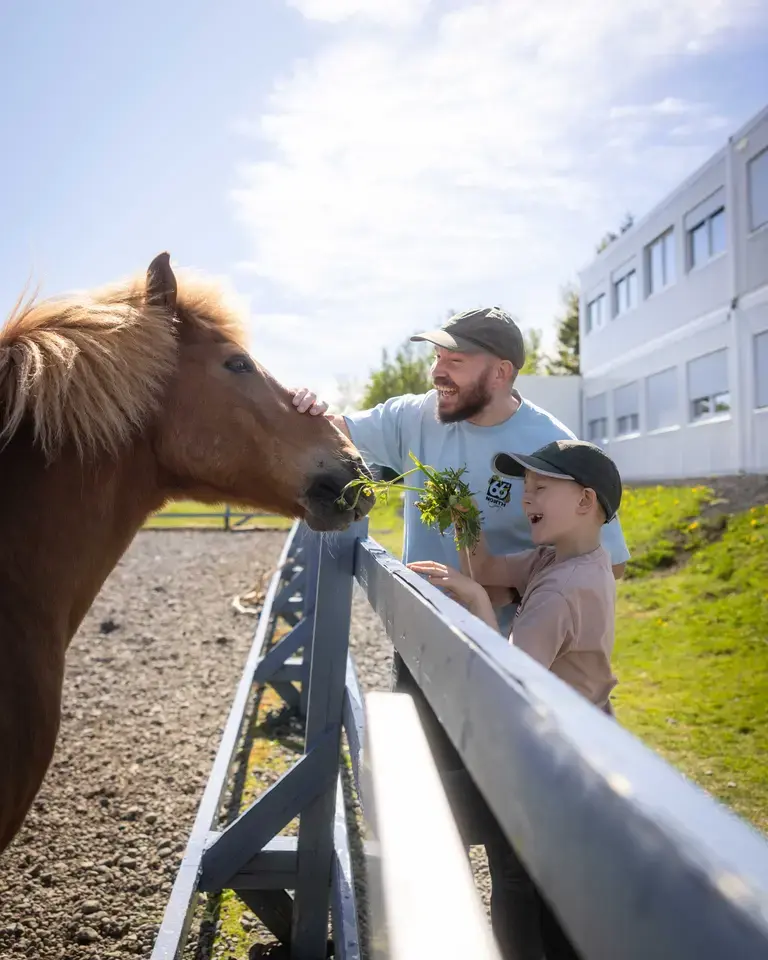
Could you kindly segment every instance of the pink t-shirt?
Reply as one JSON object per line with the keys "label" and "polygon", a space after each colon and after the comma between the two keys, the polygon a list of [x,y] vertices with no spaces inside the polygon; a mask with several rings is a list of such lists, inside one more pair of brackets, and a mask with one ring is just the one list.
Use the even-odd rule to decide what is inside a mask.
{"label": "pink t-shirt", "polygon": [[614,641],[616,584],[609,553],[601,546],[589,553],[557,562],[554,547],[541,547],[505,556],[509,584],[523,596],[511,628],[510,642],[527,653],[599,707],[605,708],[617,681],[611,669],[611,657]]}

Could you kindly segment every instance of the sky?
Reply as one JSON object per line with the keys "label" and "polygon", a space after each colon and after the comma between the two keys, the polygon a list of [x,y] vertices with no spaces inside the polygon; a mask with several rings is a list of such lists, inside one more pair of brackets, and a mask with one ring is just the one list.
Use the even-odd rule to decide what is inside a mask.
{"label": "sky", "polygon": [[40,285],[42,295],[96,285],[144,268],[158,251],[169,249],[173,262],[212,273],[238,294],[247,317],[251,349],[255,357],[288,386],[308,386],[340,404],[363,383],[385,348],[393,349],[411,333],[442,323],[450,311],[498,303],[552,344],[561,290],[591,258],[601,237],[629,212],[641,217],[768,102],[768,4],[763,0],[536,0],[172,0],[106,4],[97,0],[27,0],[0,6],[0,317],[5,316],[28,281]]}

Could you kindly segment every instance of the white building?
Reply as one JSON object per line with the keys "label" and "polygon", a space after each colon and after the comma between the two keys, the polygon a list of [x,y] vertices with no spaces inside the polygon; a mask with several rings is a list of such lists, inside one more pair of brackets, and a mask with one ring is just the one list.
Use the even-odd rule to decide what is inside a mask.
{"label": "white building", "polygon": [[627,479],[690,477],[745,472],[768,472],[768,107],[729,140],[723,148],[640,221],[611,244],[580,272],[580,323],[582,388],[581,435],[605,446]]}

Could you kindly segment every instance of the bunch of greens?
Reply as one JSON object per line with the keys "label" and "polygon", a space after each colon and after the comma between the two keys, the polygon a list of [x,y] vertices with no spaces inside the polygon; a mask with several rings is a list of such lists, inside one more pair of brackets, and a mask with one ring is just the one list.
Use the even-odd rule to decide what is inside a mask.
{"label": "bunch of greens", "polygon": [[[472,551],[481,535],[481,513],[473,499],[473,494],[462,477],[467,468],[437,470],[420,462],[412,452],[408,455],[417,466],[391,481],[376,481],[365,478],[360,478],[350,482],[342,493],[339,504],[345,508],[350,507],[345,495],[347,490],[355,490],[357,494],[353,502],[355,506],[361,495],[372,495],[380,498],[386,503],[392,489],[409,490],[420,494],[415,504],[425,525],[437,527],[441,535],[452,525],[457,549]],[[399,482],[420,470],[427,477],[422,488],[404,485]]]}

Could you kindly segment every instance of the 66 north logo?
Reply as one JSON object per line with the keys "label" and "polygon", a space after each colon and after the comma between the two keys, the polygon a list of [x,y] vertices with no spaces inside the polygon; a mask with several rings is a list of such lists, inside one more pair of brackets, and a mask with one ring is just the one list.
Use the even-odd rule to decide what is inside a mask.
{"label": "66 north logo", "polygon": [[509,504],[512,485],[509,481],[502,478],[495,474],[491,476],[486,493],[486,499],[489,504],[496,507],[503,507]]}

